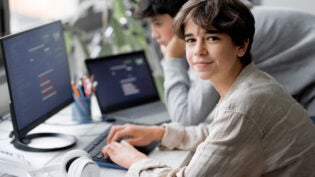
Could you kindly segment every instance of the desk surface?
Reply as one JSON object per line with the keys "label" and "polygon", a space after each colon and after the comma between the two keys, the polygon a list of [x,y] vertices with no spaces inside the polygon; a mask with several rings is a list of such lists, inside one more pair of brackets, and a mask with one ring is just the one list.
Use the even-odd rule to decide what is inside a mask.
{"label": "desk surface", "polygon": [[[64,133],[74,135],[77,139],[77,145],[71,149],[83,148],[95,137],[106,129],[110,127],[111,124],[103,122],[99,122],[96,118],[97,123],[79,124],[74,124],[71,120],[71,116],[70,107],[66,108],[51,118],[43,124],[35,128],[32,132],[53,132]],[[58,164],[65,153],[72,149],[62,151],[52,152],[45,152],[41,153],[37,152],[30,152],[22,151],[17,149],[10,143],[11,139],[9,135],[13,128],[12,127],[11,121],[10,119],[0,123],[0,149],[6,150],[17,153],[22,154],[26,160],[30,161],[33,167],[39,168],[46,165]],[[174,168],[182,166],[188,163],[191,157],[191,152],[187,151],[163,151],[156,149],[148,156],[151,158],[156,159]],[[101,176],[113,176],[117,177],[125,175],[126,171],[107,168],[101,168]],[[54,171],[48,174],[53,177],[55,176],[61,177],[64,175],[59,171]],[[97,111],[93,110],[93,116],[95,117],[99,116]],[[1,168],[0,170],[0,177],[8,176],[1,173]],[[49,146],[46,141],[44,145]]]}

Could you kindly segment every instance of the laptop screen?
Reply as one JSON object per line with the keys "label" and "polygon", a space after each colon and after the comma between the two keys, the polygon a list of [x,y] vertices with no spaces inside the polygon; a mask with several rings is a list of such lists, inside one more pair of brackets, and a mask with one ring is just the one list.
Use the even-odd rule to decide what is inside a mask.
{"label": "laptop screen", "polygon": [[115,111],[151,102],[160,100],[152,75],[152,73],[147,61],[145,54],[142,50],[134,52],[110,56],[107,56],[94,59],[89,59],[85,60],[85,61],[89,74],[94,76],[94,78],[98,83],[96,92],[96,96],[102,113],[105,114]]}

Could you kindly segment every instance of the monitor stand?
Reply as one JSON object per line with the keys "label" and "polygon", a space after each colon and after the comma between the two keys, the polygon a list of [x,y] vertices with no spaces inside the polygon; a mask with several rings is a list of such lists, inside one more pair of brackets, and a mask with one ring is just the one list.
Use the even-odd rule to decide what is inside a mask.
{"label": "monitor stand", "polygon": [[[24,137],[19,139],[15,138],[12,142],[14,146],[18,149],[26,151],[37,152],[47,152],[63,150],[73,147],[76,143],[76,139],[74,136],[70,135],[63,134],[59,133],[35,133],[33,134],[25,135]],[[66,145],[54,147],[45,148],[37,147],[30,146],[31,141],[36,139],[39,138],[56,138],[60,139],[64,141],[65,139],[68,143]]]}

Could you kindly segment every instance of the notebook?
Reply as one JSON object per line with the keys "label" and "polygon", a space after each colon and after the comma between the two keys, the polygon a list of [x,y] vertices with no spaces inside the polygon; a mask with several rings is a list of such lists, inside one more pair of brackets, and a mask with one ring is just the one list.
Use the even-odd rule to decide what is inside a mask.
{"label": "notebook", "polygon": [[85,62],[89,75],[93,75],[98,84],[95,94],[104,120],[117,120],[140,124],[151,125],[155,125],[170,121],[169,115],[164,103],[161,101],[146,57],[144,51],[136,51],[128,53],[107,56],[91,59],[86,59]]}

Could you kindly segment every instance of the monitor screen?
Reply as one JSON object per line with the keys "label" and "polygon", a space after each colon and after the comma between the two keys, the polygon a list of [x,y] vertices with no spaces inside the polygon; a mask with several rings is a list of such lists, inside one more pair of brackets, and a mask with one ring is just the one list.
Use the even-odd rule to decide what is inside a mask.
{"label": "monitor screen", "polygon": [[70,74],[61,21],[58,21],[48,24],[2,38],[1,40],[2,52],[6,70],[11,102],[11,113],[15,136],[22,137],[35,127],[69,104],[73,101]]}
{"label": "monitor screen", "polygon": [[87,59],[85,62],[90,75],[93,75],[95,79],[98,83],[97,87],[96,94],[100,108],[103,114],[106,114],[115,111],[120,110],[134,106],[138,106],[146,103],[160,100],[151,72],[151,70],[147,62],[146,57],[143,51],[136,51],[134,52],[126,53],[117,55],[105,56],[93,59]]}

